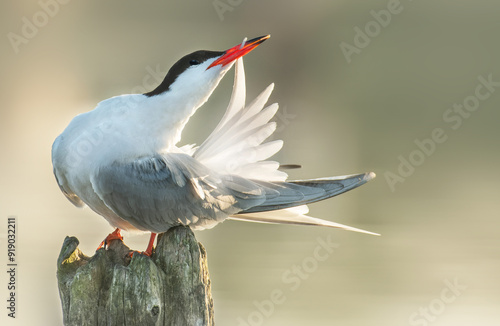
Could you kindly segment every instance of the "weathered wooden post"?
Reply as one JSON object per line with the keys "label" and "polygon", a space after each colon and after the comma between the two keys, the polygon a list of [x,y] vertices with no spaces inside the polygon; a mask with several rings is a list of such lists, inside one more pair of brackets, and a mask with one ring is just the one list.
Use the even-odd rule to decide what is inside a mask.
{"label": "weathered wooden post", "polygon": [[205,249],[197,240],[189,227],[174,227],[158,237],[158,244],[151,258],[136,253],[131,260],[127,255],[131,250],[119,240],[111,241],[107,250],[98,250],[93,257],[86,257],[78,247],[79,241],[74,236],[65,238],[58,260],[57,277],[63,312],[63,323],[68,326],[127,325],[170,325],[174,326],[185,325],[214,325],[213,304]]}

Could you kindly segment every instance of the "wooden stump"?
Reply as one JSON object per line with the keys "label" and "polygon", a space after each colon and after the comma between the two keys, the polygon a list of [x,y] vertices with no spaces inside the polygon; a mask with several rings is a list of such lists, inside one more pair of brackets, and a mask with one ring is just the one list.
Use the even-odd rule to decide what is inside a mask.
{"label": "wooden stump", "polygon": [[156,325],[214,325],[213,306],[205,249],[196,239],[190,227],[174,227],[158,237],[158,244],[151,258],[137,253],[131,259],[126,256],[131,250],[119,240],[111,241],[107,250],[101,249],[92,257],[85,256],[78,247],[79,241],[74,236],[65,238],[58,260],[57,277],[63,312],[64,325],[92,326],[103,325],[131,326]]}

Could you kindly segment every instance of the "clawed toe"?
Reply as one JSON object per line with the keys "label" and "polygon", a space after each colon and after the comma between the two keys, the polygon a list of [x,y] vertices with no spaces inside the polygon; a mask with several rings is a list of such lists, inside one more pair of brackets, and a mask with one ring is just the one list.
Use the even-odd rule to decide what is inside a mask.
{"label": "clawed toe", "polygon": [[120,228],[116,228],[113,232],[108,235],[100,244],[96,250],[96,251],[102,248],[106,249],[107,245],[113,240],[118,240],[123,241],[123,237],[120,232]]}

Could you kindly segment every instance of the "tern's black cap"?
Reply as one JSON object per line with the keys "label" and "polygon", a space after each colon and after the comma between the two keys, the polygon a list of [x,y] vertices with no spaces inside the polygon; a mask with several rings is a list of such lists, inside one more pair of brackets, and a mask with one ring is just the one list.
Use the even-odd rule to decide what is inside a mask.
{"label": "tern's black cap", "polygon": [[170,86],[177,78],[181,74],[188,68],[191,66],[200,64],[205,61],[212,58],[218,57],[224,54],[226,52],[214,51],[200,50],[187,55],[183,57],[174,64],[170,69],[161,84],[157,88],[150,92],[143,94],[149,97],[153,96],[158,95],[168,90]]}

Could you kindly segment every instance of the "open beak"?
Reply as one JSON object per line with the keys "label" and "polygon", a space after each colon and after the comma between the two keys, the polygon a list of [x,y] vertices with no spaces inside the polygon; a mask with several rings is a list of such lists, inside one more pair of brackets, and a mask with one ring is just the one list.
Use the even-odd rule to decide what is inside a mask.
{"label": "open beak", "polygon": [[223,55],[212,63],[207,69],[207,70],[215,66],[220,65],[224,66],[231,63],[237,59],[245,55],[251,51],[267,39],[270,38],[270,35],[266,35],[264,36],[258,37],[235,46],[225,51]]}

